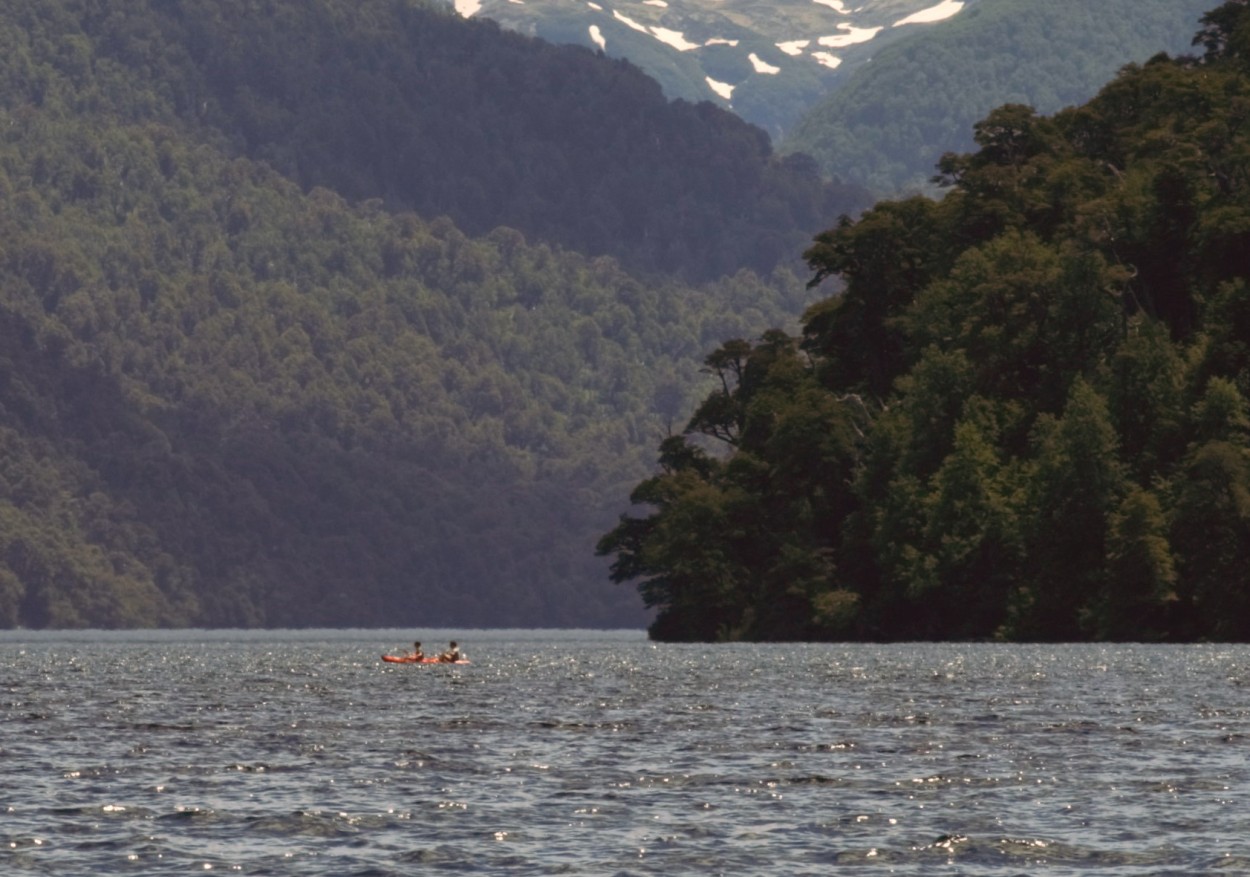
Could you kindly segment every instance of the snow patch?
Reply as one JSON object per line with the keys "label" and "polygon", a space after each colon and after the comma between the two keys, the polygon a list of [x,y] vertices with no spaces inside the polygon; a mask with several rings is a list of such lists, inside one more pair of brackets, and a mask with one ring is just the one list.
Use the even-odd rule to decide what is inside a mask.
{"label": "snow patch", "polygon": [[635,30],[653,37],[678,51],[690,51],[701,47],[701,44],[691,42],[687,40],[682,32],[660,27],[647,27],[613,9],[612,15],[618,20]]}
{"label": "snow patch", "polygon": [[686,40],[684,36],[681,32],[659,27],[653,27],[649,30],[658,40],[680,51],[689,51],[695,49],[700,48],[700,44],[693,43]]}
{"label": "snow patch", "polygon": [[597,11],[603,11],[603,7],[597,3],[591,2],[586,3],[590,9]]}
{"label": "snow patch", "polygon": [[842,48],[869,41],[875,37],[883,28],[879,26],[871,28],[858,28],[852,25],[843,23],[838,25],[838,29],[846,31],[846,33],[821,37],[816,41],[822,46],[833,48]]}
{"label": "snow patch", "polygon": [[750,53],[748,57],[756,73],[774,75],[781,72],[781,68],[770,64],[761,59],[754,53]]}
{"label": "snow patch", "polygon": [[706,81],[711,89],[718,95],[727,101],[731,99],[735,86],[731,84],[717,81],[709,77],[705,77]]}
{"label": "snow patch", "polygon": [[482,8],[482,0],[454,0],[454,7],[459,15],[465,18],[469,18],[476,14]]}
{"label": "snow patch", "polygon": [[922,10],[895,22],[892,27],[897,27],[909,24],[930,23],[941,21],[951,17],[961,11],[965,4],[962,0],[944,0],[938,5]]}
{"label": "snow patch", "polygon": [[788,55],[793,56],[797,56],[801,55],[803,50],[810,44],[811,40],[806,39],[783,42],[775,44],[779,50]]}
{"label": "snow patch", "polygon": [[591,25],[589,28],[589,35],[591,39],[602,51],[606,51],[606,41],[600,29],[597,25]]}
{"label": "snow patch", "polygon": [[827,6],[842,14],[848,14],[849,11],[842,0],[814,0],[812,1],[818,4]]}
{"label": "snow patch", "polygon": [[614,10],[613,13],[614,17],[631,28],[643,33],[650,34],[649,30],[644,26],[623,15],[618,11]]}
{"label": "snow patch", "polygon": [[644,0],[644,5],[654,6],[663,8],[667,8],[669,4],[664,0]]}
{"label": "snow patch", "polygon": [[821,64],[831,69],[835,69],[840,66],[842,62],[841,58],[827,52],[821,52],[817,51],[812,53],[812,57]]}
{"label": "snow patch", "polygon": [[735,39],[717,38],[711,38],[704,43],[704,46],[723,45],[734,47],[738,46],[739,40]]}

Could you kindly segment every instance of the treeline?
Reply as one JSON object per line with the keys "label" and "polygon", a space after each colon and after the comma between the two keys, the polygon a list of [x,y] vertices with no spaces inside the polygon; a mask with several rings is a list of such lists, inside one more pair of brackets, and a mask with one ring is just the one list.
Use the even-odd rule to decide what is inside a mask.
{"label": "treeline", "polygon": [[1237,0],[1203,17],[1199,58],[1159,56],[1126,70],[1085,105],[1044,118],[1025,106],[1005,105],[976,126],[977,152],[942,159],[946,198],[890,201],[824,232],[806,255],[817,280],[840,274],[847,289],[809,308],[800,338],[773,331],[756,343],[726,342],[706,361],[721,382],[696,411],[686,432],[661,444],[660,472],[632,493],[650,514],[625,518],[599,542],[619,581],[639,580],[643,598],[659,610],[651,636],[666,640],[772,639],[1250,640],[1250,132],[1244,110],[1250,99],[1250,4]]}
{"label": "treeline", "polygon": [[[303,15],[336,13],[377,26],[389,40],[406,4],[6,3],[0,32],[0,626],[53,627],[324,625],[627,626],[646,618],[637,595],[611,585],[593,547],[621,496],[648,469],[648,448],[701,393],[700,358],[722,338],[752,332],[800,312],[810,299],[802,280],[782,268],[763,278],[745,271],[698,288],[664,279],[642,283],[612,258],[583,256],[502,227],[473,239],[448,219],[391,211],[382,199],[354,203],[324,187],[303,191],[271,166],[231,153],[237,135],[183,112],[226,113],[178,66],[212,41],[209,24],[172,43],[158,25],[214,10],[261,59],[243,52],[234,60],[282,75],[281,46],[248,42],[243,32],[267,10],[296,43]],[[465,25],[484,44],[492,29]],[[301,149],[319,148],[300,128]]]}
{"label": "treeline", "polygon": [[147,119],[155,109],[167,110],[235,154],[263,161],[305,188],[325,187],[352,201],[379,198],[388,208],[450,218],[465,233],[477,236],[503,224],[535,240],[592,255],[611,255],[635,272],[673,274],[698,282],[749,268],[765,275],[781,262],[794,263],[813,232],[841,212],[859,210],[870,203],[863,189],[824,183],[809,159],[773,157],[767,134],[712,104],[669,103],[655,82],[629,63],[503,31],[492,21],[462,20],[447,4],[417,0],[139,0],[121,5],[82,0],[2,0],[0,7],[30,57],[61,74],[55,82],[21,75],[8,83],[9,98],[90,110],[118,101],[120,112]]}
{"label": "treeline", "polygon": [[981,0],[950,20],[879,50],[871,63],[860,67],[848,81],[807,112],[781,148],[813,155],[825,173],[860,182],[882,195],[926,191],[938,156],[948,151],[966,151],[976,147],[970,135],[975,122],[1001,103],[1021,103],[1048,114],[1086,101],[1127,62],[1141,62],[1161,51],[1183,52],[1210,0],[1053,0],[1044,4],[1023,0]]}

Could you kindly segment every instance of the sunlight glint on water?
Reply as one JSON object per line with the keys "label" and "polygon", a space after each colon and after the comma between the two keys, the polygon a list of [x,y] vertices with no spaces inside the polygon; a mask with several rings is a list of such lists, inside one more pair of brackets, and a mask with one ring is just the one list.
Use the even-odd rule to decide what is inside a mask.
{"label": "sunlight glint on water", "polygon": [[[656,646],[637,633],[487,631],[193,632],[0,634],[1,867],[4,873],[228,873],[284,875],[405,874],[462,870],[483,874],[828,874],[930,873],[1135,875],[1250,871],[1250,649],[1243,647],[916,645],[888,646]],[[378,657],[419,637],[429,645],[455,635],[467,649],[471,666],[383,665]]]}

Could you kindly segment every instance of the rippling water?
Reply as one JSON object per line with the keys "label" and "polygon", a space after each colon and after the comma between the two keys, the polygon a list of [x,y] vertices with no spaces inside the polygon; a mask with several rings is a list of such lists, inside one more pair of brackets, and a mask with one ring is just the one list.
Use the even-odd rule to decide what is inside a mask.
{"label": "rippling water", "polygon": [[569,874],[1243,874],[1250,868],[1250,647],[916,645],[890,646],[656,646],[637,633],[460,632],[471,666],[383,665],[378,656],[420,637],[428,646],[458,633],[423,631],[0,634],[0,872],[68,875],[230,873],[262,875]]}

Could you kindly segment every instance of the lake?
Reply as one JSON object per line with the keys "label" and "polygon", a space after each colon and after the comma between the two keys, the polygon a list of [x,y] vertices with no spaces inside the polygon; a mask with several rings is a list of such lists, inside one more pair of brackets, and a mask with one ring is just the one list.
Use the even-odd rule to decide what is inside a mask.
{"label": "lake", "polygon": [[[403,875],[458,873],[511,875],[1250,874],[1250,647],[1105,645],[656,645],[638,631],[352,631],[0,632],[0,873],[96,874]],[[429,652],[457,638],[472,663],[466,666],[389,665],[378,659],[420,638]]]}

